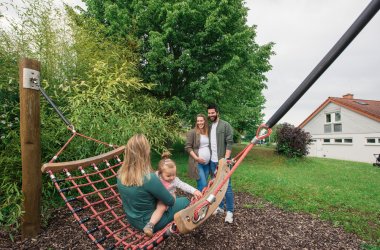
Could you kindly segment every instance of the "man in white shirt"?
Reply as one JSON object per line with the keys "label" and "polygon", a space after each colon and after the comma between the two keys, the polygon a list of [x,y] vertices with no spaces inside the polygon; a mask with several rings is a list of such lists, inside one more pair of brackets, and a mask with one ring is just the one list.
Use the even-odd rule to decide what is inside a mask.
{"label": "man in white shirt", "polygon": [[[219,113],[217,105],[208,105],[208,118],[210,119],[211,123],[209,132],[211,157],[210,164],[211,174],[215,173],[216,168],[219,160],[223,158],[230,159],[232,150],[233,138],[233,129],[229,123],[219,118]],[[234,202],[234,195],[232,189],[231,180],[230,178],[228,185],[227,191],[226,192],[225,199],[227,214],[226,212],[225,222],[231,223],[233,222]],[[215,210],[214,214],[224,214],[224,198],[219,207]]]}

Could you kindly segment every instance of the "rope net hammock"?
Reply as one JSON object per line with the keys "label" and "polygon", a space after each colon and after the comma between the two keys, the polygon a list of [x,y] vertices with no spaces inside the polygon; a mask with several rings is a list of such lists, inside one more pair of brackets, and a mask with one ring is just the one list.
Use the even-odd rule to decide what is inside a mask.
{"label": "rope net hammock", "polygon": [[116,186],[116,179],[117,169],[121,166],[124,147],[120,147],[106,154],[76,162],[66,163],[50,163],[43,166],[44,169],[49,175],[60,195],[65,202],[68,208],[80,226],[92,241],[97,245],[99,249],[112,249],[117,247],[129,249],[148,248],[159,243],[167,236],[166,231],[171,225],[156,233],[154,237],[146,239],[144,234],[132,228],[127,221]]}
{"label": "rope net hammock", "polygon": [[[119,147],[105,143],[79,133],[69,127],[73,134],[65,144],[50,161],[42,166],[42,172],[47,173],[76,221],[82,229],[99,249],[152,249],[173,233],[189,233],[204,222],[211,216],[225,195],[229,178],[247,154],[254,144],[250,144],[231,161],[220,160],[216,176],[209,182],[207,187],[202,191],[203,197],[198,200],[193,198],[188,207],[176,213],[173,221],[164,228],[154,234],[152,238],[146,237],[143,232],[133,228],[128,222],[122,206],[122,202],[116,186],[117,171],[122,164],[125,146]],[[75,161],[63,162],[54,162],[76,136],[82,137],[107,146],[114,149],[101,155]],[[263,136],[257,137],[253,140],[260,140],[269,135],[270,129],[266,128],[269,133]]]}

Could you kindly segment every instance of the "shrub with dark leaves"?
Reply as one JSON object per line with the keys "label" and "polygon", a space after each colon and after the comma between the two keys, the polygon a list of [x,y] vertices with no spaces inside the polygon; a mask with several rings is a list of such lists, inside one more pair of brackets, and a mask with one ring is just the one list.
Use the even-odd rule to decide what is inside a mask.
{"label": "shrub with dark leaves", "polygon": [[308,146],[311,142],[311,137],[310,133],[306,132],[301,128],[297,127],[287,123],[285,123],[278,126],[277,131],[277,144],[276,149],[277,153],[285,156],[291,158],[299,158],[305,156],[309,153],[308,150]]}

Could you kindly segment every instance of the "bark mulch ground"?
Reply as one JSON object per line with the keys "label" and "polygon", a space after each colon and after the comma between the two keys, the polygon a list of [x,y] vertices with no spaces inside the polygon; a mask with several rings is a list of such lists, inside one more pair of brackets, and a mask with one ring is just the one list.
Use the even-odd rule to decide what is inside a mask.
{"label": "bark mulch ground", "polygon": [[[353,234],[344,232],[341,228],[334,227],[330,223],[322,221],[307,214],[287,212],[277,208],[261,200],[244,193],[236,193],[235,198],[236,210],[234,214],[234,224],[224,223],[224,216],[213,216],[206,222],[192,233],[185,235],[177,235],[170,237],[157,248],[159,249],[359,249],[364,242]],[[59,208],[50,220],[48,226],[44,228],[39,236],[34,239],[22,241],[20,235],[16,235],[12,242],[7,234],[0,229],[0,249],[90,249],[95,247],[77,225],[67,213],[67,208]]]}

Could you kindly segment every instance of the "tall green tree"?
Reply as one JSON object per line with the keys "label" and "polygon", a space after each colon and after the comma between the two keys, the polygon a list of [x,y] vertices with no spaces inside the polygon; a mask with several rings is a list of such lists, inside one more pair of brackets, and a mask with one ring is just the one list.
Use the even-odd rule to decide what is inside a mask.
{"label": "tall green tree", "polygon": [[[262,119],[261,111],[265,100],[262,94],[266,79],[264,73],[270,70],[269,59],[272,53],[272,44],[258,45],[255,41],[256,34],[255,27],[250,27],[246,25],[247,9],[241,0],[213,0],[209,1],[193,0],[137,0],[123,5],[118,1],[108,0],[102,1],[88,0],[88,15],[93,16],[105,24],[109,26],[109,32],[125,38],[130,43],[132,35],[139,41],[140,63],[140,71],[144,80],[157,85],[150,92],[165,102],[167,113],[178,112],[182,118],[189,120],[193,118],[196,113],[205,111],[205,106],[211,102],[219,104],[223,116],[232,123],[233,127],[239,131],[253,130]],[[120,29],[115,29],[115,23],[119,23]],[[121,13],[129,16],[125,19]],[[112,9],[114,15],[110,15]]]}

